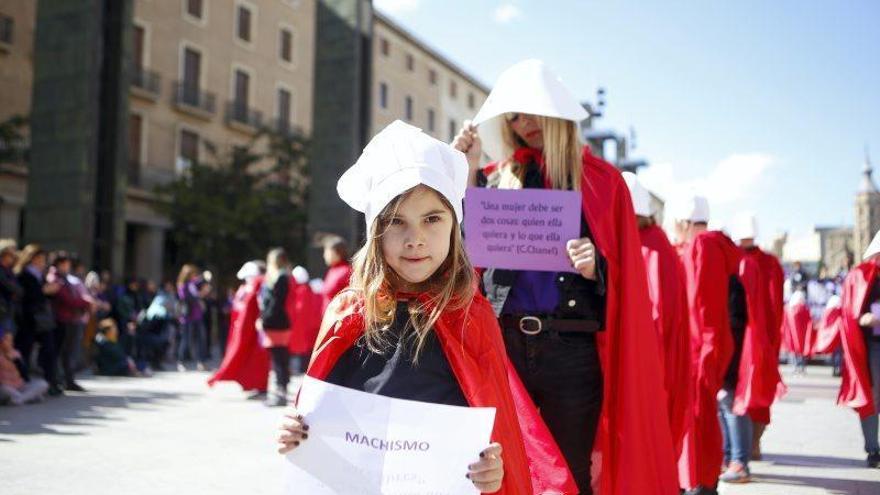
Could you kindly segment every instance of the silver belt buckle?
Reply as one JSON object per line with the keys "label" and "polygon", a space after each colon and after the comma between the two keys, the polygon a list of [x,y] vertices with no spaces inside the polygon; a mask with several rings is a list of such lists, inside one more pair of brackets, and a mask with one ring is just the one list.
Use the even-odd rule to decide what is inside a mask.
{"label": "silver belt buckle", "polygon": [[[519,324],[519,328],[522,333],[528,335],[532,336],[541,333],[542,329],[542,323],[540,318],[532,316],[525,316],[520,319]],[[527,330],[523,323],[527,321],[535,321],[537,324],[537,330]]]}

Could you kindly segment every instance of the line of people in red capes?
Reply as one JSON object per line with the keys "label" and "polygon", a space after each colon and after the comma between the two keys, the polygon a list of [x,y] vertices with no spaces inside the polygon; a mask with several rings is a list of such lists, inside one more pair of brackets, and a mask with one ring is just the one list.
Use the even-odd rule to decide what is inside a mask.
{"label": "line of people in red capes", "polygon": [[[257,324],[261,314],[259,300],[265,269],[261,262],[246,262],[237,275],[242,282],[235,294],[231,309],[229,335],[224,359],[217,371],[207,382],[212,386],[220,381],[235,381],[246,391],[255,391],[255,397],[261,397],[267,393],[270,364],[270,354],[260,340]],[[317,292],[310,283],[307,274],[303,276],[295,269],[291,277],[287,277],[289,286],[285,303],[291,325],[288,349],[290,356],[298,358],[303,369],[308,362],[318,334],[322,316],[330,301],[349,284],[351,269],[344,240],[336,236],[328,236],[324,242],[324,259],[329,268]],[[277,391],[283,395],[286,391]]]}

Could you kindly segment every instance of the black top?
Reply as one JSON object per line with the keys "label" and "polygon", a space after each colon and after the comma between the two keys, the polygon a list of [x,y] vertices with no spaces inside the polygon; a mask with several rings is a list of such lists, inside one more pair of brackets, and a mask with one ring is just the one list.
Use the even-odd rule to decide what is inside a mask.
{"label": "black top", "polygon": [[388,349],[382,353],[372,352],[360,340],[343,354],[325,380],[330,383],[366,392],[394,398],[457,406],[469,406],[465,398],[434,332],[429,332],[416,365],[412,360],[416,343],[406,301],[398,301],[394,322],[388,330]]}
{"label": "black top", "polygon": [[[862,314],[871,312],[871,305],[874,303],[880,302],[880,279],[875,279],[871,284],[860,315]],[[873,327],[870,326],[866,327],[862,327],[863,336],[867,342],[874,340],[880,341],[880,335],[874,336]]]}
{"label": "black top", "polygon": [[267,284],[262,285],[259,298],[263,328],[268,331],[275,330],[286,330],[290,328],[290,322],[286,307],[286,301],[288,290],[288,281],[286,273],[278,276],[275,282],[271,287]]}
{"label": "black top", "polygon": [[729,290],[728,299],[728,306],[730,326],[734,342],[734,348],[732,356],[724,377],[724,387],[730,389],[735,389],[738,382],[738,375],[743,348],[744,340],[748,318],[747,303],[745,289],[737,275],[729,276],[728,285]]}

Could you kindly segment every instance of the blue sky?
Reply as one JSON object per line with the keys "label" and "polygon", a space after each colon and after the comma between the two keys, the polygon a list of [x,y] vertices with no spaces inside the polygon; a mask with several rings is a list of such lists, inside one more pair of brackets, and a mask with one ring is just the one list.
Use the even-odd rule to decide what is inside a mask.
{"label": "blue sky", "polygon": [[490,87],[503,69],[524,58],[541,58],[555,69],[580,99],[593,100],[597,86],[606,87],[606,113],[599,126],[626,132],[631,125],[637,133],[637,148],[631,153],[652,163],[643,173],[643,181],[662,196],[670,196],[695,187],[709,197],[715,220],[724,222],[742,210],[758,213],[762,241],[783,230],[798,238],[816,225],[853,224],[855,191],[859,183],[866,145],[871,149],[874,164],[880,169],[880,1],[830,0],[650,1],[540,0],[374,0],[374,5]]}

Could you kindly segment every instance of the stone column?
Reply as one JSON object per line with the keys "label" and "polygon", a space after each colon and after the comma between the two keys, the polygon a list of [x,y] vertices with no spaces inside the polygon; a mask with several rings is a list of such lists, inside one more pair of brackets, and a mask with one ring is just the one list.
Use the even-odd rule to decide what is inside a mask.
{"label": "stone column", "polygon": [[137,276],[152,280],[158,284],[161,284],[163,275],[163,256],[166,230],[161,227],[145,225],[137,225],[135,229],[135,268]]}

